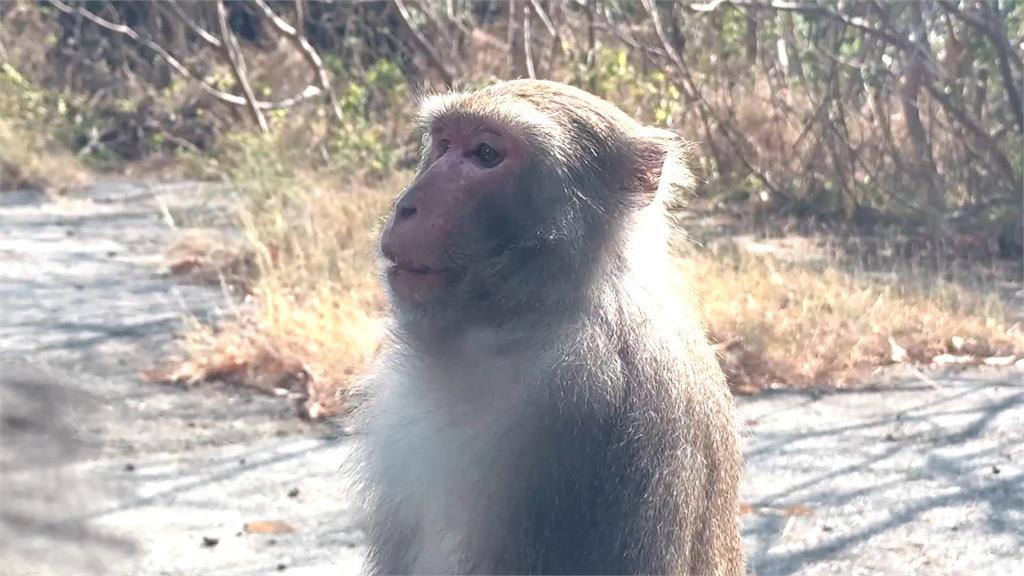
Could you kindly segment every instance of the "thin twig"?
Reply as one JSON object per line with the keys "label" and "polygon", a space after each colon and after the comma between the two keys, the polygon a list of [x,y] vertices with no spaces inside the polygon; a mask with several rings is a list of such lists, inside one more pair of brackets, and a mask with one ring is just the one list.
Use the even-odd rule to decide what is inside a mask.
{"label": "thin twig", "polygon": [[217,0],[216,7],[218,22],[223,46],[222,51],[230,63],[232,71],[236,81],[242,90],[250,113],[262,133],[269,133],[269,126],[264,115],[256,104],[255,94],[249,81],[244,58],[239,45],[227,21],[227,10],[223,0]]}
{"label": "thin twig", "polygon": [[528,77],[532,79],[536,78],[533,60],[531,43],[530,8],[529,4],[524,4],[523,9],[523,32],[524,54]]}
{"label": "thin twig", "polygon": [[[47,2],[63,13],[80,16],[102,28],[125,36],[150,49],[171,66],[180,75],[192,82],[207,94],[225,103],[237,106],[245,106],[249,104],[244,98],[217,88],[195,76],[188,68],[157,43],[140,35],[130,27],[111,22],[82,7],[72,7],[59,0],[47,0]],[[271,102],[267,101],[256,101],[255,103],[260,110],[270,110],[291,108],[303,102],[320,94],[320,89],[314,86],[307,86],[301,93],[289,98]]]}
{"label": "thin twig", "polygon": [[192,19],[188,15],[181,6],[178,0],[169,0],[169,4],[178,17],[202,40],[209,45],[216,48],[221,49],[222,45],[221,40],[200,26]]}
{"label": "thin twig", "polygon": [[538,0],[529,0],[529,3],[534,13],[536,13],[546,28],[550,36],[555,37],[558,35],[554,25],[540,4]]}
{"label": "thin twig", "polygon": [[342,123],[344,117],[331,83],[329,75],[318,52],[308,41],[304,32],[303,26],[305,15],[303,0],[296,0],[297,24],[293,26],[276,14],[270,6],[263,0],[253,0],[276,29],[292,41],[314,72],[319,86],[327,101],[333,115],[338,124]]}
{"label": "thin twig", "polygon": [[419,50],[426,56],[432,67],[436,69],[441,76],[443,81],[448,88],[452,87],[454,80],[451,74],[444,65],[425,37],[412,22],[407,8],[403,0],[392,0],[404,25],[412,36],[414,42]]}

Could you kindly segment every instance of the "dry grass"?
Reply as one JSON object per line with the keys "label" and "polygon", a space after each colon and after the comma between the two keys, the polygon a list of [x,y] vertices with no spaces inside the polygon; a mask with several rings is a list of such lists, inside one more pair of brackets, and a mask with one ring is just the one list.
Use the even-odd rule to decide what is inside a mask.
{"label": "dry grass", "polygon": [[862,272],[845,270],[836,262],[789,262],[769,255],[753,254],[734,247],[704,251],[684,249],[681,262],[696,285],[711,334],[719,343],[725,366],[737,391],[747,392],[765,388],[825,386],[846,387],[863,380],[878,368],[895,363],[982,362],[993,357],[1024,355],[1024,333],[1019,323],[1013,323],[1006,305],[993,294],[983,294],[934,278],[900,278],[896,273],[883,280]]}
{"label": "dry grass", "polygon": [[11,120],[0,118],[0,190],[31,189],[53,192],[85,184],[88,180],[88,172],[76,158],[62,146],[57,145],[40,131],[27,129]]}
{"label": "dry grass", "polygon": [[[717,342],[735,391],[743,393],[771,387],[852,386],[877,368],[896,362],[929,363],[940,353],[980,359],[1004,355],[1024,355],[1024,336],[1019,325],[1011,324],[1006,307],[993,296],[980,296],[948,283],[878,281],[861,272],[845,272],[834,258],[831,262],[791,262],[726,245],[708,249],[679,246],[679,262],[696,288],[711,334]],[[374,354],[382,326],[383,301],[375,273],[374,239],[379,218],[407,176],[400,174],[373,187],[355,183],[342,186],[313,174],[282,182],[266,183],[253,193],[261,201],[243,212],[242,223],[254,250],[259,276],[250,288],[250,309],[215,331],[201,327],[190,339],[190,359],[160,378],[192,382],[213,378],[233,380],[297,399],[301,415],[314,418],[343,411],[348,384]]]}
{"label": "dry grass", "polygon": [[233,379],[281,394],[288,392],[297,397],[300,414],[314,419],[343,410],[347,383],[375,353],[382,326],[383,299],[375,274],[376,267],[374,243],[376,225],[404,177],[396,177],[373,188],[354,183],[342,186],[313,177],[300,176],[293,180],[265,184],[255,192],[260,206],[242,209],[241,219],[246,235],[254,248],[258,277],[249,289],[251,307],[239,317],[215,330],[203,326],[189,338],[189,360],[159,375],[155,379],[191,382],[207,379]]}

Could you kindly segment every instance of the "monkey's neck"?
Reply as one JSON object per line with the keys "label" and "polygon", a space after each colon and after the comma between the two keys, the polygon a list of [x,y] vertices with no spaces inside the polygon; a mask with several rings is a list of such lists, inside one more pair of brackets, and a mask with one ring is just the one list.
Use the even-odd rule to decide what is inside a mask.
{"label": "monkey's neck", "polygon": [[416,324],[400,326],[397,335],[411,350],[424,357],[447,361],[481,358],[485,359],[508,358],[520,355],[545,355],[579,331],[601,332],[611,336],[637,330],[645,324],[653,308],[657,309],[657,290],[647,289],[642,280],[621,269],[613,276],[604,276],[600,282],[574,292],[564,301],[549,301],[500,316],[476,317],[474,322],[442,325]]}

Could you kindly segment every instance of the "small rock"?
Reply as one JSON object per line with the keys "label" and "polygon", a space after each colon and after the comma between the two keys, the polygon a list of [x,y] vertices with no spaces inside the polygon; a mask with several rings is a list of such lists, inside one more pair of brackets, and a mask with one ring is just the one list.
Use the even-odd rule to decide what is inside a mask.
{"label": "small rock", "polygon": [[127,472],[131,472],[135,471],[135,465],[132,463],[125,463],[123,470]]}
{"label": "small rock", "polygon": [[278,571],[282,571],[286,570],[287,566],[285,563],[279,563],[276,568],[277,568]]}
{"label": "small rock", "polygon": [[906,349],[900,346],[891,336],[887,338],[890,345],[890,359],[895,363],[902,363],[907,361],[908,357],[908,353]]}
{"label": "small rock", "polygon": [[202,547],[216,547],[219,543],[219,538],[207,536],[203,536],[202,541]]}
{"label": "small rock", "polygon": [[297,487],[293,487],[287,493],[288,497],[293,498],[297,497],[299,495],[300,491]]}
{"label": "small rock", "polygon": [[993,465],[991,468],[991,472],[994,474],[1000,474],[1001,470],[1001,468],[997,465]]}
{"label": "small rock", "polygon": [[245,458],[242,458],[238,460],[239,465],[246,465],[247,461]]}
{"label": "small rock", "polygon": [[825,532],[831,533],[833,531],[833,527],[829,525],[824,525],[821,529]]}

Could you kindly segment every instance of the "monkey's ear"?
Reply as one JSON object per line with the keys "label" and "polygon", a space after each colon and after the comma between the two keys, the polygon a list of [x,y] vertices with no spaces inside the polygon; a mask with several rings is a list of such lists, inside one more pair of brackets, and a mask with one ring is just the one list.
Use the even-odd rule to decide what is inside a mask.
{"label": "monkey's ear", "polygon": [[675,148],[669,139],[659,135],[639,138],[634,144],[632,165],[626,186],[627,192],[631,199],[645,206],[653,202],[658,191],[666,164]]}

